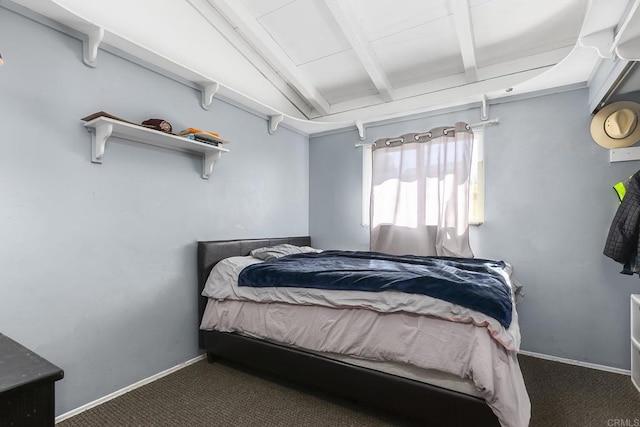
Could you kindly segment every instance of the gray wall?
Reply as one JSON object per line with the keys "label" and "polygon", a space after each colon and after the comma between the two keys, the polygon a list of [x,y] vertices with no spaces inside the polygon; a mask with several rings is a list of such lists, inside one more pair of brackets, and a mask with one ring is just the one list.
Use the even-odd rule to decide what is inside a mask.
{"label": "gray wall", "polygon": [[[491,106],[491,116],[500,118],[500,124],[485,128],[486,223],[472,229],[471,242],[476,256],[506,260],[514,265],[516,278],[524,284],[526,295],[518,307],[522,332],[522,349],[562,357],[626,369],[630,368],[629,295],[640,291],[639,278],[620,275],[620,265],[602,255],[607,233],[618,204],[611,186],[640,168],[640,162],[609,163],[607,150],[595,144],[590,136],[586,89],[582,89],[499,104]],[[358,139],[355,131],[310,138],[310,232],[315,245],[326,248],[368,249],[368,229],[361,227],[361,150],[352,146]],[[464,121],[479,122],[478,108],[367,128],[367,141]]]}
{"label": "gray wall", "polygon": [[[281,127],[273,137],[268,134],[265,120],[216,100],[209,112],[200,108],[200,95],[197,91],[101,51],[96,70],[82,65],[80,41],[0,8],[0,51],[6,61],[0,70],[0,330],[65,369],[65,378],[57,384],[57,415],[197,356],[196,240],[258,237],[308,235],[308,139]],[[103,165],[90,163],[90,137],[79,119],[100,109],[137,122],[153,117],[168,119],[177,130],[190,126],[216,130],[229,140],[230,153],[222,156],[209,180],[201,180],[201,158],[168,150],[122,141],[108,141]]]}

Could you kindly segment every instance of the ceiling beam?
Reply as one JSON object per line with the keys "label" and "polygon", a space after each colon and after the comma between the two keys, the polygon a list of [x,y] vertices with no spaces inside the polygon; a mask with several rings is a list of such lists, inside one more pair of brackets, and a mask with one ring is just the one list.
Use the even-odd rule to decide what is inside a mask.
{"label": "ceiling beam", "polygon": [[[502,93],[506,87],[513,87],[515,81],[509,76],[533,76],[551,68],[566,58],[573,51],[573,45],[517,59],[507,57],[500,63],[483,67],[478,70],[478,81],[470,82],[466,74],[461,72],[457,74],[446,73],[439,78],[432,77],[428,81],[398,88],[395,91],[395,101],[385,104],[375,103],[371,96],[333,104],[331,110],[331,116],[340,117],[339,120],[348,120],[353,118],[349,113],[374,105],[382,110],[384,105],[388,107],[387,111],[392,111],[394,105],[404,105],[412,98],[424,99],[423,96],[436,96],[456,87],[458,96],[475,100],[484,93],[493,98],[497,96],[489,90],[482,92],[476,88],[480,87],[476,84],[491,80],[492,85],[503,82]],[[526,80],[521,80],[516,84],[522,84]],[[573,81],[569,81],[565,84],[575,83]]]}
{"label": "ceiling beam", "polygon": [[372,81],[376,87],[382,99],[386,102],[393,101],[393,89],[382,66],[357,20],[347,2],[343,0],[324,0],[324,2],[351,46]]}
{"label": "ceiling beam", "polygon": [[493,100],[499,95],[506,95],[504,87],[513,87],[534,77],[538,76],[543,72],[552,68],[551,66],[545,69],[531,70],[487,80],[464,84],[456,87],[448,86],[445,89],[413,96],[387,103],[357,107],[351,110],[333,114],[322,118],[324,122],[337,121],[344,122],[350,120],[360,119],[365,123],[397,118],[428,111],[440,110],[459,105],[477,103],[481,94],[489,94]]}
{"label": "ceiling beam", "polygon": [[302,75],[298,68],[271,36],[247,10],[238,0],[208,0],[211,5],[239,32],[256,51],[302,95],[322,116],[330,111],[330,105],[317,89]]}
{"label": "ceiling beam", "polygon": [[211,26],[227,40],[269,81],[292,103],[295,108],[308,118],[311,117],[313,106],[288,84],[284,77],[277,73],[273,67],[265,61],[243,37],[228,23],[224,17],[215,10],[207,0],[186,0]]}
{"label": "ceiling beam", "polygon": [[450,0],[450,4],[452,9],[455,26],[458,37],[460,48],[462,58],[466,76],[471,81],[477,81],[477,63],[475,53],[475,44],[469,4],[468,0]]}

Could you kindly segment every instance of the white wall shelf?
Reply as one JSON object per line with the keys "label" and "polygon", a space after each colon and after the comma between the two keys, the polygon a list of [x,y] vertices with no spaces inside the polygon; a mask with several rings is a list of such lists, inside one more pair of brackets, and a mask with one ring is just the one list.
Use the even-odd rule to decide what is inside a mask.
{"label": "white wall shelf", "polygon": [[630,313],[631,327],[631,381],[640,392],[640,294],[631,294],[631,309]]}
{"label": "white wall shelf", "polygon": [[170,149],[201,156],[203,160],[203,166],[202,179],[208,179],[212,172],[215,164],[223,152],[230,151],[222,147],[199,142],[187,138],[169,134],[159,131],[105,117],[99,117],[84,123],[91,133],[92,163],[102,163],[107,141],[110,137],[114,137]]}

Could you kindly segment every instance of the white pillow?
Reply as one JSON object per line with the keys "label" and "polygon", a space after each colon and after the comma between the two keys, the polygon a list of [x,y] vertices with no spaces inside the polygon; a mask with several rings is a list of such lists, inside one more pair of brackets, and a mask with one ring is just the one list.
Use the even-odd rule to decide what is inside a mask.
{"label": "white pillow", "polygon": [[281,244],[279,245],[259,248],[251,251],[250,255],[261,260],[266,261],[279,258],[285,256],[295,254],[313,252],[318,253],[323,251],[307,246],[297,246],[289,244]]}

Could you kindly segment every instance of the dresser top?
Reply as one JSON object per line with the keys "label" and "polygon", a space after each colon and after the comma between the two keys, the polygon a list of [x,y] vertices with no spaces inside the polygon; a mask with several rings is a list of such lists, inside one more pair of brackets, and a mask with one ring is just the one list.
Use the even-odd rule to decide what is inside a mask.
{"label": "dresser top", "polygon": [[48,381],[56,381],[63,378],[63,370],[49,362],[32,351],[4,335],[0,333],[0,393],[29,384]]}

